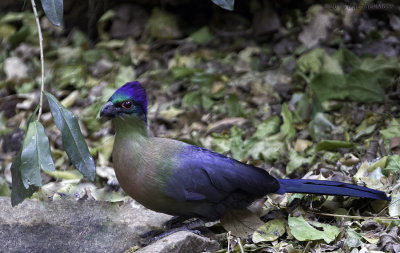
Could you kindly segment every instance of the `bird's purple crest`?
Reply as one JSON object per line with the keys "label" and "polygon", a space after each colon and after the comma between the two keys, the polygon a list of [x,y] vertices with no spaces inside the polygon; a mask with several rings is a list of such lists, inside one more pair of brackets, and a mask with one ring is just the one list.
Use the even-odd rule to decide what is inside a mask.
{"label": "bird's purple crest", "polygon": [[120,87],[112,96],[109,100],[115,104],[119,102],[120,103],[124,102],[123,101],[131,99],[136,104],[134,105],[140,106],[145,114],[147,115],[147,109],[148,101],[145,89],[143,87],[138,81],[132,81],[134,82],[129,82]]}
{"label": "bird's purple crest", "polygon": [[147,119],[147,109],[148,101],[145,89],[143,87],[138,81],[133,81],[125,84],[115,91],[108,101],[103,107],[100,114],[102,117],[102,115],[110,117],[121,116],[128,114],[134,114],[142,118],[146,121]]}

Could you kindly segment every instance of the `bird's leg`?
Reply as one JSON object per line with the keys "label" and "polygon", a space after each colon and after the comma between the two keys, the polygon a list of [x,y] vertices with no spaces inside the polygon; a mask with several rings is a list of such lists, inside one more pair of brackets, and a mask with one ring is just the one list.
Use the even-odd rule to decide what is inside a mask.
{"label": "bird's leg", "polygon": [[[182,224],[182,220],[183,221],[187,220],[182,217],[174,217],[170,220],[168,221],[163,225],[166,227],[170,226],[174,226],[172,228],[170,227],[169,230],[162,232],[164,231],[157,231],[153,230],[146,233],[142,235],[139,237],[143,238],[142,243],[143,245],[147,245],[153,242],[180,231],[186,231],[194,233],[200,235],[201,233],[200,231],[195,229],[204,226],[204,221],[197,219],[188,223]],[[177,224],[181,224],[178,227]]]}
{"label": "bird's leg", "polygon": [[149,238],[156,237],[161,234],[165,232],[174,228],[181,227],[184,225],[183,222],[189,219],[187,217],[179,216],[175,216],[168,220],[163,224],[163,228],[152,230],[140,235],[141,238]]}
{"label": "bird's leg", "polygon": [[167,221],[163,224],[166,229],[170,229],[182,226],[185,221],[189,219],[188,217],[180,216],[174,216],[169,220]]}
{"label": "bird's leg", "polygon": [[205,223],[201,220],[200,219],[196,219],[196,220],[189,222],[190,223],[181,224],[181,226],[176,227],[172,228],[165,232],[153,238],[156,240],[162,239],[163,238],[171,234],[181,231],[186,231],[194,233],[198,235],[202,233],[198,230],[195,229],[204,226]]}

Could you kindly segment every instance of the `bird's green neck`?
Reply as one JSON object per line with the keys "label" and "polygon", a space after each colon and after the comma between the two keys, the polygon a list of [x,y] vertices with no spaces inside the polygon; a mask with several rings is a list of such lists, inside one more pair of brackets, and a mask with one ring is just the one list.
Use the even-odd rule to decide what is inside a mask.
{"label": "bird's green neck", "polygon": [[126,115],[123,117],[117,117],[113,119],[113,122],[115,126],[116,132],[116,138],[119,139],[123,139],[135,141],[136,139],[137,141],[144,140],[148,140],[148,133],[147,126],[144,120],[135,115],[128,116]]}

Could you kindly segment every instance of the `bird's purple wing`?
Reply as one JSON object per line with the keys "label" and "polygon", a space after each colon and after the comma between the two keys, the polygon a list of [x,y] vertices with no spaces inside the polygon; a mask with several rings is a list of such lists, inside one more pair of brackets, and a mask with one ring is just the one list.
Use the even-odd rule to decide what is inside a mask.
{"label": "bird's purple wing", "polygon": [[170,177],[167,189],[167,194],[173,198],[182,201],[205,201],[215,203],[219,203],[233,194],[239,193],[243,195],[248,195],[250,201],[276,191],[280,188],[277,180],[262,169],[249,165],[244,164],[220,154],[197,146],[188,145],[180,151],[175,158],[175,167]]}

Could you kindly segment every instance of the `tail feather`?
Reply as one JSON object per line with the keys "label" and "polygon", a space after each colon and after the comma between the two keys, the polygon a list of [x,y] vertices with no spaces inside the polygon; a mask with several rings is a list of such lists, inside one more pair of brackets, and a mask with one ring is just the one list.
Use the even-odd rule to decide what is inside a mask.
{"label": "tail feather", "polygon": [[391,198],[386,196],[384,192],[356,185],[345,183],[333,181],[320,180],[298,179],[279,179],[280,189],[276,192],[277,194],[292,193],[299,193],[320,194],[333,195],[350,196],[366,198],[384,200],[390,201]]}

